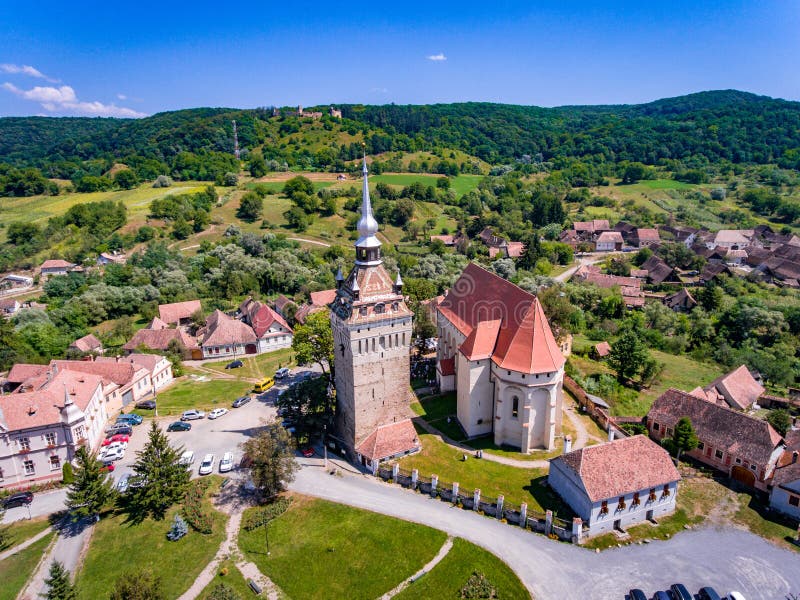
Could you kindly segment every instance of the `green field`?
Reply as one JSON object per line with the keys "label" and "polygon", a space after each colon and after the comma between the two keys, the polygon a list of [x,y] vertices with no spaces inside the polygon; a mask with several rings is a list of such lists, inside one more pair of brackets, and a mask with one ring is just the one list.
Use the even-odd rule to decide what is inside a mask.
{"label": "green field", "polygon": [[[217,571],[217,575],[206,587],[199,596],[200,600],[207,600],[211,594],[213,589],[219,584],[223,584],[234,590],[242,598],[249,598],[253,593],[243,576],[236,566],[234,560],[224,560],[220,565]],[[227,574],[222,575],[223,569],[227,569]]]}
{"label": "green field", "polygon": [[[370,183],[384,183],[396,186],[408,186],[416,182],[420,182],[426,185],[436,185],[436,181],[445,176],[441,175],[423,174],[409,173],[405,174],[370,175]],[[468,192],[476,188],[484,176],[465,174],[450,178],[451,187],[459,197]]]}
{"label": "green field", "polygon": [[184,378],[158,394],[157,401],[159,416],[177,415],[188,409],[196,408],[206,410],[221,407],[227,407],[238,397],[248,392],[252,389],[253,384],[244,380],[230,379],[213,379],[209,381],[197,381],[190,378]]}
{"label": "green field", "polygon": [[21,551],[0,562],[0,600],[13,600],[19,593],[37,566],[45,550],[53,539],[55,533],[51,533]]}
{"label": "green field", "polygon": [[272,376],[276,370],[282,367],[292,367],[294,364],[293,358],[295,354],[291,348],[287,348],[254,356],[239,359],[244,363],[242,368],[227,371],[224,367],[234,359],[219,362],[209,363],[205,363],[203,367],[222,373],[235,376],[241,378],[259,379],[268,376]]}
{"label": "green field", "polygon": [[0,552],[18,545],[46,529],[50,527],[50,522],[48,517],[39,517],[31,520],[23,519],[12,523],[8,526],[9,538],[8,542],[4,547],[0,547]]}
{"label": "green field", "polygon": [[269,555],[266,546],[266,537],[263,528],[239,532],[239,548],[251,561],[292,599],[324,599],[373,600],[396,586],[419,569],[436,555],[447,537],[443,532],[420,525],[325,501],[296,497],[289,509],[268,525]]}
{"label": "green field", "polygon": [[475,545],[457,537],[452,548],[445,558],[428,573],[413,583],[395,598],[400,600],[460,598],[462,588],[474,572],[482,573],[497,591],[497,598],[508,599],[530,599],[530,595],[520,580],[508,566],[495,556]]}
{"label": "green field", "polygon": [[149,518],[138,524],[126,523],[126,514],[104,517],[96,526],[83,566],[77,577],[80,599],[91,600],[108,597],[117,579],[122,575],[129,572],[136,573],[148,568],[161,579],[166,598],[176,598],[186,591],[216,553],[225,535],[225,515],[213,510],[213,533],[205,536],[190,529],[188,534],[178,541],[168,541],[166,535],[179,508],[177,506],[169,510],[164,520],[158,521]]}

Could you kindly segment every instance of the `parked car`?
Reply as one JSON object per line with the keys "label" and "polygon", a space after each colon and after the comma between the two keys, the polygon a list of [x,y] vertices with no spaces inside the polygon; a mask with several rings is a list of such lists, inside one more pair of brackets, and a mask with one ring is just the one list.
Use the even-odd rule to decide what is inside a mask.
{"label": "parked car", "polygon": [[670,585],[670,595],[673,600],[694,600],[692,595],[683,584],[678,583]]}
{"label": "parked car", "polygon": [[115,466],[113,462],[103,462],[102,466],[101,467],[101,471],[112,472],[115,470]]}
{"label": "parked car", "polygon": [[170,424],[167,429],[168,432],[181,431],[187,431],[191,430],[191,424],[186,422],[181,421],[177,421]]}
{"label": "parked car", "polygon": [[106,435],[109,437],[116,435],[126,435],[130,436],[133,432],[131,425],[124,423],[116,423],[106,429]]}
{"label": "parked car", "polygon": [[215,459],[214,454],[208,454],[204,456],[198,471],[200,475],[207,475],[213,473],[213,466]]}
{"label": "parked car", "polygon": [[129,481],[131,477],[131,473],[125,473],[119,480],[116,487],[119,493],[125,493],[129,486]]}
{"label": "parked car", "polygon": [[228,472],[232,470],[234,465],[232,452],[226,452],[223,456],[219,463],[219,472],[222,473]]}
{"label": "parked car", "polygon": [[652,598],[652,600],[672,600],[670,594],[664,591],[657,591]]}
{"label": "parked car", "polygon": [[232,407],[234,408],[238,408],[251,401],[251,397],[249,396],[244,396],[239,398],[238,398],[233,402]]}
{"label": "parked car", "polygon": [[277,379],[282,379],[286,377],[290,374],[290,369],[286,367],[282,367],[275,372],[274,378]]}
{"label": "parked car", "polygon": [[629,591],[628,596],[628,600],[648,600],[646,594],[640,589],[633,588]]}
{"label": "parked car", "polygon": [[731,600],[746,600],[745,596],[739,592],[737,591],[730,591],[728,595],[728,599]]}
{"label": "parked car", "polygon": [[225,408],[218,408],[211,410],[208,416],[209,419],[216,419],[226,414],[229,411]]}
{"label": "parked car", "polygon": [[306,457],[310,457],[314,455],[315,453],[314,449],[311,447],[307,447],[301,451],[303,456]]}
{"label": "parked car", "polygon": [[104,449],[101,455],[101,459],[104,464],[110,462],[122,459],[124,456],[124,449],[120,446],[109,446]]}
{"label": "parked car", "polygon": [[265,392],[274,386],[274,379],[271,377],[265,377],[257,382],[254,386],[253,391],[259,394]]}
{"label": "parked car", "polygon": [[194,452],[190,450],[185,450],[182,454],[179,460],[180,464],[188,466],[194,462]]}
{"label": "parked car", "polygon": [[154,410],[156,407],[156,402],[153,400],[146,400],[144,401],[140,401],[135,404],[135,408],[147,410]]}
{"label": "parked car", "polygon": [[9,509],[14,507],[27,505],[31,504],[34,496],[33,493],[29,491],[15,493],[5,498],[2,503],[4,509]]}
{"label": "parked car", "polygon": [[711,587],[706,586],[700,589],[698,595],[701,600],[721,600],[721,596]]}
{"label": "parked car", "polygon": [[103,446],[108,446],[112,444],[112,443],[121,442],[125,443],[129,442],[130,437],[128,435],[120,434],[115,434],[103,440],[101,444]]}
{"label": "parked car", "polygon": [[205,412],[200,410],[191,409],[183,412],[180,419],[183,421],[202,419],[205,417]]}
{"label": "parked car", "polygon": [[118,449],[126,450],[129,442],[116,441],[102,448],[102,452],[106,452],[115,451]]}
{"label": "parked car", "polygon": [[235,369],[243,367],[243,362],[240,360],[234,360],[226,365],[224,369]]}
{"label": "parked car", "polygon": [[128,422],[134,425],[140,425],[143,421],[143,417],[137,414],[133,413],[129,413],[125,414],[121,414],[117,417],[116,422],[119,423]]}

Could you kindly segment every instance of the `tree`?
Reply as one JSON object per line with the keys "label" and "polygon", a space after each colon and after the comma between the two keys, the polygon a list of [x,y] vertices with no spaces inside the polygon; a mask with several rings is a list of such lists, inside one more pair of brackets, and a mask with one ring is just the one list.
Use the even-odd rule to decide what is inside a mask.
{"label": "tree", "polygon": [[248,168],[252,177],[256,178],[263,177],[267,172],[267,165],[263,155],[260,151],[255,151],[250,154]]}
{"label": "tree", "polygon": [[271,498],[285,489],[286,485],[293,480],[298,466],[294,459],[294,442],[289,432],[276,422],[266,426],[257,436],[253,437],[242,444],[243,451],[251,462],[251,477],[255,486],[261,491],[266,498]]}
{"label": "tree", "polygon": [[298,438],[312,438],[321,435],[325,426],[329,424],[333,411],[333,400],[328,391],[328,382],[326,378],[322,377],[299,382],[284,391],[276,401],[276,406],[280,409],[284,418],[292,422]]}
{"label": "tree", "polygon": [[296,195],[301,194],[314,195],[314,187],[312,181],[303,176],[297,176],[290,179],[284,184],[283,193],[291,199],[294,199]]}
{"label": "tree", "polygon": [[138,178],[133,170],[129,169],[124,169],[114,174],[113,179],[114,183],[120,188],[126,190],[131,189],[138,184]]}
{"label": "tree", "polygon": [[142,450],[137,452],[137,459],[132,468],[137,481],[141,483],[141,487],[132,487],[131,506],[141,519],[149,515],[157,519],[163,519],[167,509],[182,498],[190,476],[185,466],[180,463],[180,450],[172,447],[163,432],[154,421],[148,434],[148,441]]}
{"label": "tree", "polygon": [[163,188],[170,187],[173,183],[171,178],[165,175],[159,175],[154,182],[153,185],[154,188]]}
{"label": "tree", "polygon": [[80,446],[76,453],[77,466],[74,472],[74,479],[68,490],[65,505],[78,516],[97,515],[111,497],[113,482],[102,468],[102,464],[87,450],[85,446]]}
{"label": "tree", "polygon": [[413,333],[418,349],[419,354],[422,355],[426,353],[426,340],[436,337],[437,333],[436,327],[428,317],[427,312],[424,308],[416,312],[413,327]]}
{"label": "tree", "polygon": [[110,600],[167,600],[163,591],[160,577],[155,576],[150,569],[146,568],[141,570],[133,571],[126,573],[118,578],[110,596]]}
{"label": "tree", "polygon": [[45,582],[48,587],[48,590],[45,596],[47,600],[74,600],[78,597],[76,591],[70,581],[70,575],[62,563],[56,560],[51,565],[49,571],[49,575]]}
{"label": "tree", "polygon": [[784,409],[777,409],[770,411],[766,418],[768,422],[781,436],[785,436],[791,425],[792,420],[788,411]]}
{"label": "tree", "polygon": [[283,213],[289,227],[301,233],[307,230],[313,220],[308,214],[296,205]]}
{"label": "tree", "polygon": [[206,600],[241,600],[241,596],[234,590],[230,587],[222,583],[218,583],[211,591]]}
{"label": "tree", "polygon": [[330,379],[332,380],[334,359],[333,336],[328,311],[321,311],[308,316],[306,323],[295,328],[292,344],[292,348],[295,353],[298,364],[317,363],[323,371],[327,376],[327,366],[331,369]]}
{"label": "tree", "polygon": [[224,186],[233,187],[238,184],[238,174],[231,172],[226,172],[223,177],[222,180]]}
{"label": "tree", "polygon": [[627,326],[618,339],[612,344],[612,348],[607,361],[610,366],[616,373],[619,380],[632,380],[642,371],[650,357],[646,345],[635,328]]}
{"label": "tree", "polygon": [[249,222],[253,222],[262,217],[263,213],[263,200],[259,195],[254,192],[248,192],[241,198],[240,206],[236,214],[241,219]]}
{"label": "tree", "polygon": [[681,417],[675,426],[674,432],[670,444],[673,450],[676,454],[676,459],[679,460],[682,452],[687,452],[697,448],[699,444],[699,440],[695,432],[689,417]]}

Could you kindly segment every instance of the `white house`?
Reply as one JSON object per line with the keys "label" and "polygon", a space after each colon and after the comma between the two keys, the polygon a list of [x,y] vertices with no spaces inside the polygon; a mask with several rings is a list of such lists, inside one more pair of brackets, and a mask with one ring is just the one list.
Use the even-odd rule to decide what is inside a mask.
{"label": "white house", "polygon": [[794,518],[800,522],[800,430],[795,429],[788,432],[786,436],[787,449],[783,454],[777,465],[771,480],[770,503],[771,508]]}
{"label": "white house", "polygon": [[108,416],[104,399],[102,377],[95,375],[50,367],[37,378],[31,379],[11,394],[0,395],[0,488],[14,489],[48,481],[61,479],[63,462],[72,461],[79,446],[84,445],[91,449],[97,448],[102,438]]}
{"label": "white house", "polygon": [[252,327],[258,341],[258,352],[261,353],[291,347],[293,336],[292,329],[280,314],[265,304],[248,298],[239,307],[243,321]]}
{"label": "white house", "polygon": [[553,449],[561,424],[562,385],[565,359],[553,335],[538,299],[531,294],[471,262],[436,308],[439,343],[437,351],[437,379],[442,391],[456,390],[458,421],[469,437],[493,433],[495,444],[515,446],[525,453],[536,448]]}
{"label": "white house", "polygon": [[667,451],[643,434],[563,453],[550,461],[548,483],[588,526],[590,536],[617,530],[675,512],[677,487],[680,476]]}
{"label": "white house", "polygon": [[258,353],[258,341],[254,330],[248,325],[227,315],[216,309],[206,320],[206,324],[198,333],[198,337],[203,339],[201,346],[204,358],[226,357],[233,356],[253,355]]}
{"label": "white house", "polygon": [[597,238],[595,246],[595,250],[599,252],[602,251],[610,251],[621,250],[624,243],[623,238],[621,233],[617,231],[603,231]]}

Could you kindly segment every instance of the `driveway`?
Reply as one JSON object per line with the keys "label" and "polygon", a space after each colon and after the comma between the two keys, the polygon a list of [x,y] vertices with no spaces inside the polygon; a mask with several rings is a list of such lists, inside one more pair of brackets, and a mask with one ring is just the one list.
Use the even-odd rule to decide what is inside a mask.
{"label": "driveway", "polygon": [[667,589],[671,583],[682,582],[692,591],[709,584],[724,593],[737,589],[749,599],[775,600],[784,598],[788,592],[800,592],[800,554],[779,548],[750,533],[736,529],[705,529],[683,532],[668,541],[659,541],[644,545],[630,545],[597,554],[579,547],[561,543],[448,504],[362,475],[331,476],[323,470],[319,459],[306,459],[291,487],[294,491],[428,525],[468,540],[494,553],[511,567],[537,599],[564,598],[621,599],[631,587],[641,587],[650,595],[657,589]]}

